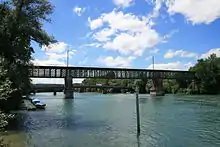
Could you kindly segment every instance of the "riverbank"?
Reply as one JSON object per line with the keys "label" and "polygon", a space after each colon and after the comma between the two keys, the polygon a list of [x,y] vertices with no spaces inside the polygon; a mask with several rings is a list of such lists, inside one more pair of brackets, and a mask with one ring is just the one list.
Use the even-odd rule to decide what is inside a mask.
{"label": "riverbank", "polygon": [[36,105],[35,107],[29,99],[22,99],[21,107],[20,108],[21,110],[34,111],[36,110]]}

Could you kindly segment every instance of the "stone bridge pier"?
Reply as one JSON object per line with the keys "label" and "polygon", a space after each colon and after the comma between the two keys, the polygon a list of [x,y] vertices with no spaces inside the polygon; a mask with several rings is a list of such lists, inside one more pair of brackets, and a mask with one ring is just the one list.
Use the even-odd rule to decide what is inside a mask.
{"label": "stone bridge pier", "polygon": [[163,88],[163,79],[152,79],[153,83],[153,85],[150,90],[150,95],[155,96],[164,96],[165,94],[165,92]]}
{"label": "stone bridge pier", "polygon": [[74,92],[72,86],[73,88],[73,80],[71,76],[69,75],[68,74],[66,78],[65,76],[65,85],[64,89],[65,99],[73,99],[74,97]]}

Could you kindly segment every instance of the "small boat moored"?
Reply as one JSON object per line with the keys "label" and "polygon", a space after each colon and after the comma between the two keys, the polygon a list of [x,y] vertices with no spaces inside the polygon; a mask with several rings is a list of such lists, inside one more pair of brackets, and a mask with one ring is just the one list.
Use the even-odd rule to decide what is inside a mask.
{"label": "small boat moored", "polygon": [[37,102],[39,103],[35,103],[36,108],[41,109],[45,109],[46,106],[47,105],[41,102]]}
{"label": "small boat moored", "polygon": [[33,99],[31,100],[33,104],[40,103],[40,100],[38,99]]}
{"label": "small boat moored", "polygon": [[45,109],[46,105],[47,104],[43,103],[38,99],[33,99],[32,102],[37,109]]}

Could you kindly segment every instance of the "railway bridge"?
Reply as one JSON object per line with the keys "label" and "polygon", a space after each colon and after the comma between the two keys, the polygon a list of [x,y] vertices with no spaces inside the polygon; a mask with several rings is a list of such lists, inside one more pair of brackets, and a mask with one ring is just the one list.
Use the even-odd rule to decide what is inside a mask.
{"label": "railway bridge", "polygon": [[193,72],[188,71],[166,70],[161,70],[139,69],[117,68],[110,68],[88,67],[78,67],[46,66],[32,66],[29,70],[29,76],[32,78],[63,78],[65,82],[64,87],[65,98],[74,98],[73,91],[73,78],[90,78],[121,79],[140,79],[144,80],[148,79],[152,79],[153,83],[153,88],[152,86],[151,92],[155,94],[156,95],[164,95],[163,84],[163,79],[186,79],[191,80],[195,79],[195,73]]}

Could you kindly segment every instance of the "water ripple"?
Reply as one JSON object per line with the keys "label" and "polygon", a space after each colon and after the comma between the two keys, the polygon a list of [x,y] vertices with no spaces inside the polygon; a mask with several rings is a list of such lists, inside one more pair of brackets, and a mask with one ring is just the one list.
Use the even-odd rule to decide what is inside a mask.
{"label": "water ripple", "polygon": [[45,111],[27,112],[19,112],[16,121],[7,134],[8,139],[14,142],[13,147],[59,147],[61,146],[70,147],[74,146],[79,147],[89,147],[93,146],[100,147],[181,147],[189,146],[209,147],[216,147],[220,146],[220,98],[213,96],[179,96],[169,95],[155,99],[149,97],[149,95],[140,95],[141,129],[141,134],[140,138],[136,138],[136,125],[135,98],[135,94],[116,94],[112,95],[90,94],[76,94],[76,100],[64,100],[62,94],[58,94],[56,97],[41,94],[36,97],[42,99],[48,106]]}

